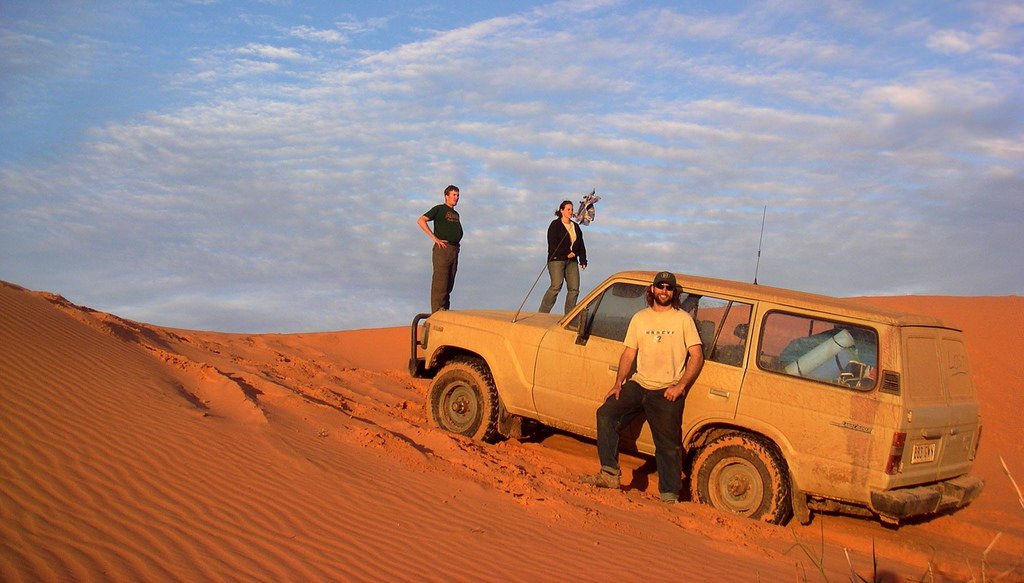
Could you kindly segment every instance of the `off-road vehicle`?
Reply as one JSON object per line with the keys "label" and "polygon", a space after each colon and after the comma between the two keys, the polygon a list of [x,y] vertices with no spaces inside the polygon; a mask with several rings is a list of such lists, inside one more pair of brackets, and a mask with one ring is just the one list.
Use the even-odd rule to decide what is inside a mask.
{"label": "off-road vehicle", "polygon": [[[978,496],[984,482],[969,475],[982,428],[962,331],[937,319],[878,308],[847,300],[765,286],[677,274],[684,305],[695,319],[703,344],[705,366],[686,398],[682,425],[691,500],[757,519],[784,524],[794,513],[801,522],[809,522],[811,510],[874,515],[889,524],[962,507]],[[630,316],[646,306],[644,295],[655,273],[636,271],[616,274],[599,285],[567,315],[478,310],[448,311],[417,315],[412,322],[410,373],[434,378],[425,401],[428,420],[444,430],[485,441],[518,436],[523,418],[593,439],[596,434],[596,410],[614,381]],[[644,454],[654,453],[649,429],[641,421],[622,444]]]}

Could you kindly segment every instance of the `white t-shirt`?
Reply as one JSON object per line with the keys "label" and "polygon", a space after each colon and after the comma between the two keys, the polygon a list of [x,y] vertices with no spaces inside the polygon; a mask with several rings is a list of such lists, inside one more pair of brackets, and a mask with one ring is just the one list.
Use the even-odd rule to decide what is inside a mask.
{"label": "white t-shirt", "polygon": [[637,371],[631,378],[646,389],[656,390],[664,388],[677,382],[684,373],[689,347],[702,344],[695,324],[691,316],[685,311],[673,309],[658,312],[649,307],[633,315],[623,343],[628,347],[637,349]]}

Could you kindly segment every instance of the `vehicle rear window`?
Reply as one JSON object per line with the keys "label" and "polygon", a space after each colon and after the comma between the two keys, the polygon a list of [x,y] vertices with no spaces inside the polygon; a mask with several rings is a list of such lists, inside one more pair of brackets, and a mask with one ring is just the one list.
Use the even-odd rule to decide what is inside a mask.
{"label": "vehicle rear window", "polygon": [[939,346],[938,341],[933,335],[912,336],[908,335],[906,340],[907,374],[906,386],[909,398],[917,402],[945,402],[945,397],[943,389],[941,366],[939,360]]}
{"label": "vehicle rear window", "polygon": [[771,312],[765,318],[762,329],[758,357],[758,366],[763,369],[792,376],[810,379],[839,386],[867,390],[875,387],[877,375],[878,347],[877,334],[873,329],[854,324],[780,312]]}
{"label": "vehicle rear window", "polygon": [[947,338],[942,340],[943,356],[948,377],[950,397],[954,399],[974,399],[974,390],[969,372],[966,348],[960,340]]}

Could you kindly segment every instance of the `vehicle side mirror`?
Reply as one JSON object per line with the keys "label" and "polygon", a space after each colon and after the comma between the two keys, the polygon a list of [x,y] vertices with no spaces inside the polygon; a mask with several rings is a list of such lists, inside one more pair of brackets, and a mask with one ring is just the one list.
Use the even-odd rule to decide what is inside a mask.
{"label": "vehicle side mirror", "polygon": [[590,329],[592,324],[592,320],[590,316],[590,312],[589,308],[585,308],[579,315],[579,325],[577,329],[576,345],[586,345],[590,335]]}

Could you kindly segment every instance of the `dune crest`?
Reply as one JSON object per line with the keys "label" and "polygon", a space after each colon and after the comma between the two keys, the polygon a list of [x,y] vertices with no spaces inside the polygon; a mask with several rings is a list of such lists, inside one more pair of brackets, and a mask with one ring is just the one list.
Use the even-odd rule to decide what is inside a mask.
{"label": "dune crest", "polygon": [[[988,417],[978,466],[990,485],[976,505],[954,515],[892,531],[870,521],[826,515],[808,527],[764,525],[687,503],[666,510],[646,483],[654,469],[647,459],[623,459],[632,480],[627,492],[600,491],[577,484],[574,477],[594,466],[593,444],[557,434],[487,445],[437,431],[424,424],[422,402],[427,384],[404,373],[409,337],[405,328],[291,335],[250,335],[165,329],[80,307],[59,296],[0,282],[0,437],[4,445],[0,476],[0,580],[505,580],[510,578],[603,580],[663,577],[703,580],[780,580],[817,569],[793,547],[795,539],[827,549],[826,573],[837,581],[850,577],[842,548],[851,549],[859,573],[868,576],[872,544],[877,543],[884,572],[919,576],[929,564],[952,580],[968,579],[995,531],[1005,531],[988,560],[1008,571],[1024,552],[1023,522],[991,461],[1000,453],[1024,473],[1024,454],[1007,433],[1021,418],[1004,407],[1021,405],[1019,393],[1002,399],[991,395],[1004,376],[998,360],[979,353],[979,387]],[[998,318],[976,333],[967,328],[971,349],[990,350],[990,330],[1006,333]],[[995,298],[988,309],[1020,308],[1014,299]],[[968,307],[956,305],[953,315],[978,322]]]}

